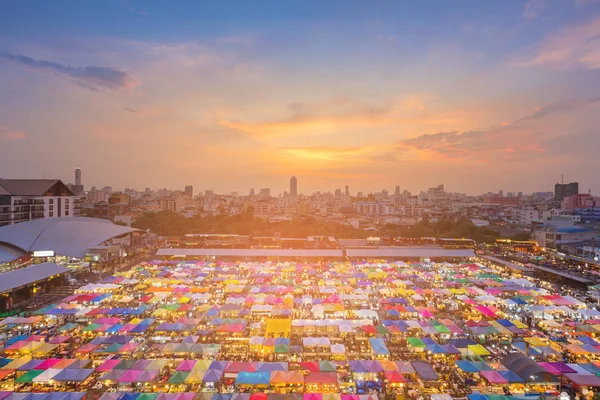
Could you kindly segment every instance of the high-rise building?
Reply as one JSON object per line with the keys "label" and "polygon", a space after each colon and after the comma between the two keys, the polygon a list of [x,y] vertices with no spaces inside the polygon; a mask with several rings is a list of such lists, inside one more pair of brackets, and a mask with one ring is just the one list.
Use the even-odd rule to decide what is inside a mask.
{"label": "high-rise building", "polygon": [[185,196],[190,198],[193,197],[193,186],[191,185],[186,185],[184,191]]}
{"label": "high-rise building", "polygon": [[579,193],[579,182],[573,182],[567,184],[559,183],[555,184],[554,200],[560,202],[566,197],[570,197]]}
{"label": "high-rise building", "polygon": [[338,199],[342,197],[342,193],[341,189],[336,189],[335,192],[335,198]]}
{"label": "high-rise building", "polygon": [[83,194],[84,190],[82,183],[81,174],[81,168],[77,167],[75,171],[75,183],[76,184],[72,185],[72,190],[75,195],[79,195]]}
{"label": "high-rise building", "polygon": [[349,187],[347,184],[345,187],[345,197],[350,197],[350,192]]}
{"label": "high-rise building", "polygon": [[261,188],[259,194],[259,196],[264,197],[270,197],[271,195],[271,193],[270,188]]}
{"label": "high-rise building", "polygon": [[290,180],[290,194],[292,197],[296,197],[298,195],[297,186],[297,179],[294,175]]}
{"label": "high-rise building", "polygon": [[395,189],[394,197],[399,198],[401,194],[400,191],[400,186],[396,186]]}

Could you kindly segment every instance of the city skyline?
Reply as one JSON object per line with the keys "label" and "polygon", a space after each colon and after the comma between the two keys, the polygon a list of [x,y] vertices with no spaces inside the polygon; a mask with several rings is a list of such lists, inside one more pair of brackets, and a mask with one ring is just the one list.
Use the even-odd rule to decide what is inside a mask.
{"label": "city skyline", "polygon": [[[245,197],[245,194],[238,191],[224,192],[216,192],[210,188],[194,188],[194,185],[185,185],[184,189],[168,187],[154,187],[138,188],[134,186],[122,188],[117,188],[110,185],[102,187],[91,184],[87,190],[81,180],[82,171],[79,165],[75,170],[75,184],[67,182],[67,185],[71,185],[79,193],[87,192],[92,189],[101,191],[109,188],[111,192],[117,192],[131,190],[141,192],[148,190],[155,191],[185,192],[186,196],[192,197],[195,189],[197,195],[207,192],[213,193],[219,195],[228,195],[234,193]],[[528,195],[536,193],[550,193],[553,191],[539,191],[523,192],[521,191],[515,192],[500,190],[478,193],[468,193],[453,191],[446,191],[445,184],[440,184],[432,188],[421,188],[416,192],[402,188],[398,185],[394,185],[394,193],[388,188],[380,188],[379,191],[366,191],[359,188],[352,192],[349,185],[343,185],[344,193],[345,197],[355,196],[362,194],[363,196],[385,192],[389,193],[390,197],[397,197],[404,196],[407,192],[413,195],[420,194],[432,189],[437,189],[447,193],[461,193],[470,196],[479,196],[489,194],[499,194],[501,197],[506,196],[515,196]],[[301,196],[308,196],[317,193],[342,193],[342,188],[338,187],[303,193],[298,190],[298,179],[295,175],[290,178],[289,191],[272,192],[270,187],[251,188],[248,195],[251,196],[257,195],[267,197],[275,197],[283,195],[288,195],[292,197]],[[554,185],[554,192],[567,190],[569,191],[565,193],[569,196],[579,193],[579,182],[564,183],[558,182]],[[586,192],[591,194],[591,189]],[[564,197],[561,193],[560,200]],[[564,181],[564,176],[560,178]],[[568,189],[561,189],[565,187]]]}
{"label": "city skyline", "polygon": [[48,2],[4,2],[0,8],[0,88],[5,95],[0,101],[0,175],[6,178],[56,178],[70,183],[75,165],[82,167],[86,189],[91,186],[184,188],[186,184],[223,193],[269,187],[277,193],[287,190],[290,176],[298,176],[300,194],[349,187],[368,192],[396,186],[415,192],[444,182],[450,191],[467,193],[552,191],[563,173],[567,181],[579,181],[582,192],[600,193],[600,182],[595,176],[600,138],[599,57],[600,1],[536,1],[491,2],[465,1],[447,10],[441,2],[265,1],[259,6],[237,2],[210,3],[106,2],[101,5],[67,1],[62,8]]}

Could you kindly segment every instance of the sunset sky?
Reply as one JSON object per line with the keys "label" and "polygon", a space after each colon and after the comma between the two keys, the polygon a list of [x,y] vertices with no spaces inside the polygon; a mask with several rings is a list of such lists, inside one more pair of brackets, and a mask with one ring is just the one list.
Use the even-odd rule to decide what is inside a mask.
{"label": "sunset sky", "polygon": [[188,183],[198,190],[247,193],[252,188],[270,187],[275,194],[289,189],[289,177],[296,174],[301,194],[350,186],[353,192],[400,188],[417,191],[442,183],[451,191],[479,194],[490,191],[550,191],[563,173],[566,181],[579,181],[582,192],[600,193],[600,0],[468,1],[286,0],[226,1],[4,1],[0,2],[0,176],[7,178],[59,178],[72,183],[75,166],[81,166],[86,190],[92,186],[181,189]]}

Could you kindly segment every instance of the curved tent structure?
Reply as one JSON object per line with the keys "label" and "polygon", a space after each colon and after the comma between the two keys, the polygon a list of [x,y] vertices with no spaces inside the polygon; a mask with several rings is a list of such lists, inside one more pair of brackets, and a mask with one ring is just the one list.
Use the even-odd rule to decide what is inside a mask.
{"label": "curved tent structure", "polygon": [[109,220],[83,217],[63,217],[61,218],[49,218],[36,220],[0,227],[0,243],[6,243],[26,252],[43,251],[51,250],[58,255],[83,258],[89,248],[99,245],[113,238],[137,231],[137,229],[116,225]]}

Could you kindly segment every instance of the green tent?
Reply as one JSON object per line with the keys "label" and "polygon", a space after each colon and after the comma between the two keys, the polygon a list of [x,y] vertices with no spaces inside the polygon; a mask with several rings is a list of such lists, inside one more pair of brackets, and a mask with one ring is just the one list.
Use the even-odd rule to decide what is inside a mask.
{"label": "green tent", "polygon": [[430,321],[430,323],[438,332],[439,333],[451,333],[451,331],[444,325],[438,321],[434,320],[432,321]]}
{"label": "green tent", "polygon": [[94,331],[94,330],[100,326],[99,324],[91,323],[83,329],[83,331],[88,332]]}
{"label": "green tent", "polygon": [[337,365],[333,362],[325,360],[326,361],[319,361],[319,365],[321,373],[322,372],[336,372],[337,368]]}
{"label": "green tent", "polygon": [[288,344],[280,344],[275,346],[275,353],[289,353],[290,351],[290,345]]}
{"label": "green tent", "polygon": [[132,368],[133,366],[137,361],[138,360],[122,360],[121,362],[114,367],[114,369],[127,370]]}
{"label": "green tent", "polygon": [[113,344],[112,344],[105,349],[104,348],[103,352],[110,353],[114,353],[118,352],[120,348],[123,345],[115,343]]}
{"label": "green tent", "polygon": [[136,399],[137,400],[155,400],[158,395],[158,393],[140,393]]}
{"label": "green tent", "polygon": [[379,325],[375,327],[377,333],[382,334],[388,334],[389,332],[389,331],[386,327],[382,325]]}
{"label": "green tent", "polygon": [[67,332],[77,328],[80,325],[73,323],[69,322],[58,329],[59,332]]}
{"label": "green tent", "polygon": [[174,384],[181,384],[185,383],[185,379],[189,376],[190,371],[176,371],[170,378],[167,383]]}
{"label": "green tent", "polygon": [[30,370],[15,380],[15,382],[22,383],[31,383],[33,380],[35,378],[45,371],[43,370]]}
{"label": "green tent", "polygon": [[408,344],[412,346],[412,347],[425,348],[426,346],[421,339],[413,337],[407,339]]}

